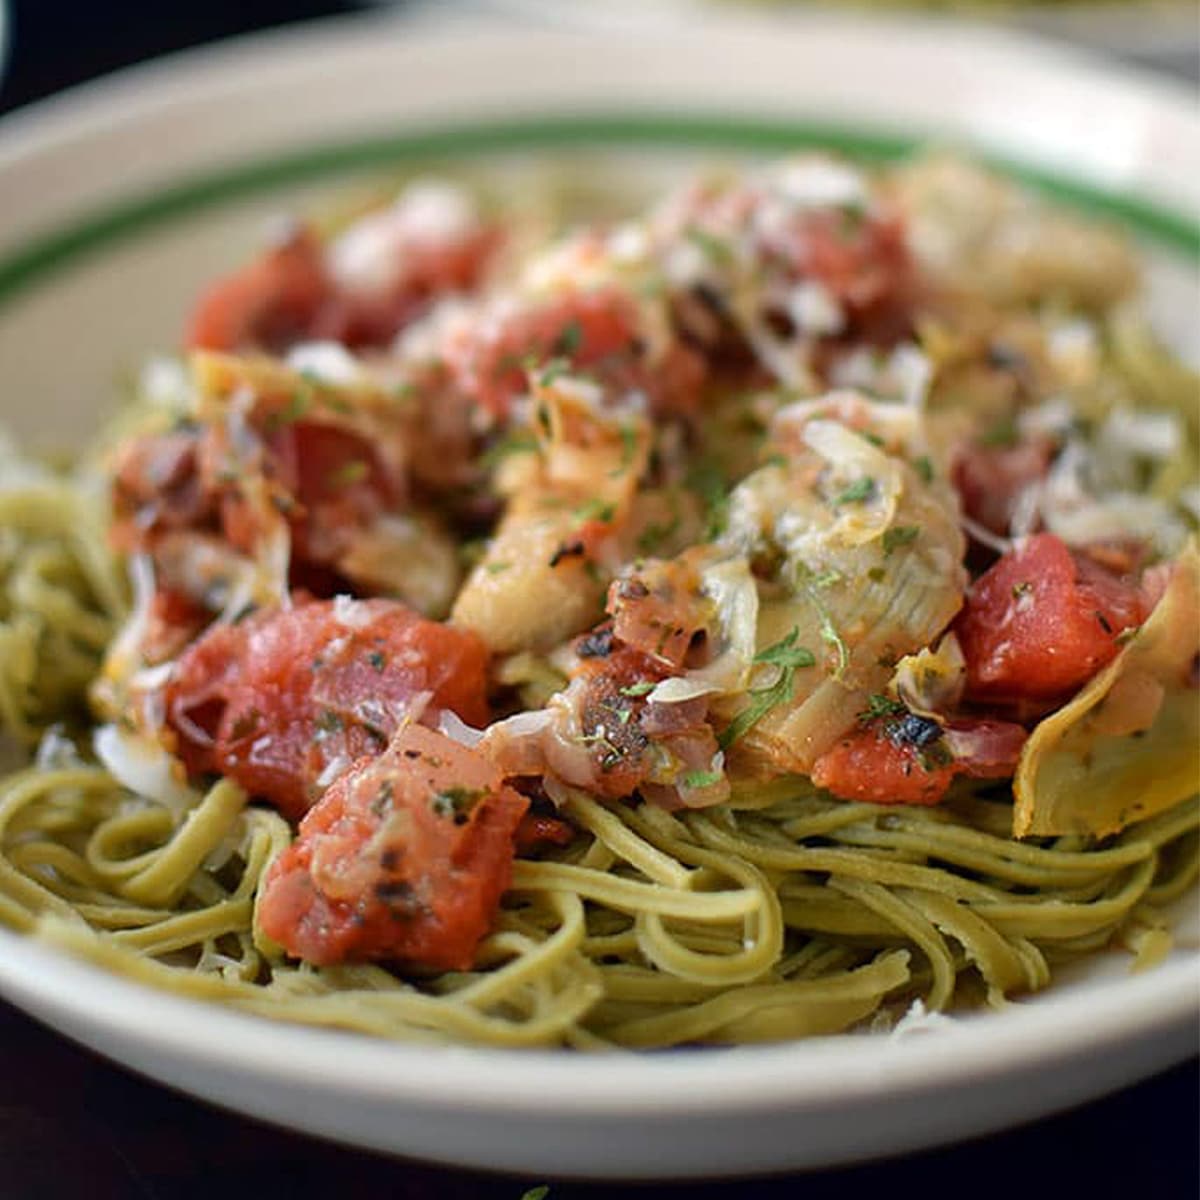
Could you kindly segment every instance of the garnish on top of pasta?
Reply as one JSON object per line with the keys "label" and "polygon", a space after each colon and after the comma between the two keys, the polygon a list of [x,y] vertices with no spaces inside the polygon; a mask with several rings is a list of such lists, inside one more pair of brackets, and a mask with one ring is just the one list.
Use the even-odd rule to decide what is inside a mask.
{"label": "garnish on top of pasta", "polygon": [[1153,341],[1136,313],[1137,265],[1119,237],[953,158],[929,157],[876,172],[811,154],[685,186],[634,219],[596,221],[534,248],[520,217],[448,184],[421,182],[332,232],[294,224],[256,259],[206,290],[187,325],[185,359],[156,363],[118,433],[65,476],[4,456],[0,495],[0,718],[36,761],[0,784],[0,917],[144,980],[267,1015],[400,1038],[588,1048],[777,1039],[885,1024],[918,999],[935,1012],[1041,989],[1059,961],[1123,942],[1146,964],[1170,947],[1163,909],[1196,880],[1200,630],[1196,378]]}

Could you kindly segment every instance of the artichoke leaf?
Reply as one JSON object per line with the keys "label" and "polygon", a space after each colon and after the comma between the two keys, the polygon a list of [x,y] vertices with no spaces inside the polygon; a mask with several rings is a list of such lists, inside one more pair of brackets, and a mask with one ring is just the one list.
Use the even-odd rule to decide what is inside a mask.
{"label": "artichoke leaf", "polygon": [[1104,837],[1177,804],[1200,789],[1200,691],[1193,676],[1200,647],[1200,558],[1193,538],[1175,560],[1165,592],[1150,616],[1118,656],[1066,705],[1039,723],[1025,745],[1015,779],[1014,836],[1080,834]]}

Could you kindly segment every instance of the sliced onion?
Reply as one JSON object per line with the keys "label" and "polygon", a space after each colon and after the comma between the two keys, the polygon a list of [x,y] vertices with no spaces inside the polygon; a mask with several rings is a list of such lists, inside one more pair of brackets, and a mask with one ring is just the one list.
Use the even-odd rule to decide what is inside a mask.
{"label": "sliced onion", "polygon": [[475,748],[484,737],[484,730],[470,726],[452,710],[444,709],[439,716],[438,731],[452,740],[468,748]]}
{"label": "sliced onion", "polygon": [[93,736],[93,746],[97,757],[114,778],[137,795],[153,800],[178,815],[196,806],[202,797],[180,780],[182,767],[161,745],[148,739],[127,733],[113,724],[105,724],[96,729]]}
{"label": "sliced onion", "polygon": [[554,720],[554,714],[548,709],[537,709],[518,713],[491,727],[488,732],[502,730],[515,736],[524,736],[539,733],[550,728]]}
{"label": "sliced onion", "polygon": [[715,683],[691,676],[676,676],[661,681],[646,697],[648,704],[677,704],[719,692],[723,690]]}
{"label": "sliced onion", "polygon": [[370,624],[372,617],[371,611],[366,604],[354,599],[350,595],[340,594],[334,597],[333,614],[336,621],[343,626],[352,629],[360,629]]}
{"label": "sliced onion", "polygon": [[41,770],[69,769],[83,765],[78,749],[74,741],[65,735],[63,725],[56,723],[48,728],[43,735],[36,751],[35,764]]}

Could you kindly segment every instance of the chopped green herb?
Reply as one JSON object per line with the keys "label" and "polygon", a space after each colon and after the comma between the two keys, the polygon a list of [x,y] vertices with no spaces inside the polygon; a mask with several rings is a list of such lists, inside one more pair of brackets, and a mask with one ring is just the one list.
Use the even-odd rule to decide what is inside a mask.
{"label": "chopped green herb", "polygon": [[368,465],[364,460],[355,459],[346,462],[331,471],[328,477],[328,484],[332,487],[346,487],[363,481],[367,478],[369,471]]}
{"label": "chopped green herb", "polygon": [[615,514],[615,506],[610,502],[603,501],[598,498],[593,498],[574,508],[573,514],[578,524],[582,524],[591,521],[597,521],[603,523],[611,523]]}
{"label": "chopped green herb", "polygon": [[647,525],[639,535],[637,541],[637,549],[641,554],[652,555],[669,539],[677,533],[681,523],[681,516],[677,513],[670,522],[664,524],[654,523]]}
{"label": "chopped green herb", "polygon": [[367,656],[367,660],[374,670],[378,672],[382,672],[386,665],[386,657],[382,652],[376,651],[372,651]]}
{"label": "chopped green herb", "polygon": [[512,565],[510,561],[497,561],[483,564],[483,568],[487,574],[493,576],[501,574],[509,570]]}
{"label": "chopped green herb", "polygon": [[886,444],[883,438],[873,432],[867,431],[859,431],[861,437],[862,437],[871,444],[879,448],[883,448]]}
{"label": "chopped green herb", "polygon": [[877,566],[869,569],[867,573],[869,579],[873,582],[882,582],[886,577],[886,570],[881,567]]}
{"label": "chopped green herb", "polygon": [[287,403],[283,408],[269,416],[266,423],[269,430],[273,431],[298,421],[308,411],[311,401],[310,395],[306,392],[297,391],[292,394]]}
{"label": "chopped green herb", "polygon": [[873,720],[883,717],[891,717],[903,715],[908,711],[904,704],[885,695],[876,693],[869,696],[864,710],[858,714],[858,719],[861,723],[866,724]]}
{"label": "chopped green herb", "polygon": [[849,649],[835,627],[819,594],[820,590],[836,580],[832,579],[829,571],[814,575],[809,568],[801,564],[797,568],[797,585],[803,588],[817,612],[820,623],[820,634],[823,640],[835,650],[837,659],[832,675],[835,679],[841,679],[849,664]]}
{"label": "chopped green herb", "polygon": [[353,407],[345,398],[330,388],[329,384],[322,381],[316,374],[309,372],[303,372],[302,374],[306,381],[321,390],[321,401],[324,406],[342,415],[348,415],[352,413]]}
{"label": "chopped green herb", "polygon": [[452,818],[457,825],[465,823],[471,811],[480,798],[486,794],[485,790],[453,787],[436,793],[430,801],[431,809],[436,816],[443,818]]}
{"label": "chopped green herb", "polygon": [[1015,445],[1018,439],[1018,431],[1015,421],[1010,417],[1004,417],[998,421],[989,429],[983,433],[979,440],[982,445],[994,447],[1009,447]]}
{"label": "chopped green herb", "polygon": [[1018,600],[1022,597],[1033,592],[1033,584],[1029,581],[1022,581],[1013,585],[1012,590],[1012,595],[1013,599]]}
{"label": "chopped green herb", "polygon": [[390,780],[384,780],[376,796],[370,803],[370,809],[374,816],[380,817],[384,816],[393,803],[393,786]]}
{"label": "chopped green herb", "polygon": [[514,454],[535,452],[538,448],[538,441],[533,435],[525,431],[519,431],[508,434],[495,443],[482,454],[481,461],[486,468],[492,469],[506,458]]}
{"label": "chopped green herb", "polygon": [[705,540],[713,540],[724,531],[728,513],[728,497],[726,481],[716,464],[710,458],[695,463],[688,472],[685,482],[686,487],[698,495],[705,505],[706,523]]}
{"label": "chopped green herb", "polygon": [[521,1198],[521,1200],[545,1200],[550,1191],[549,1185],[538,1185],[527,1190]]}
{"label": "chopped green herb", "polygon": [[328,734],[341,731],[343,727],[342,718],[335,712],[329,709],[322,709],[318,715],[316,722],[317,728],[320,733]]}
{"label": "chopped green herb", "polygon": [[231,729],[231,735],[234,740],[240,740],[253,734],[259,725],[262,715],[257,708],[252,708],[236,718]]}
{"label": "chopped green herb", "polygon": [[931,460],[928,456],[920,456],[912,463],[915,471],[922,481],[928,484],[932,482],[934,475],[933,466]]}
{"label": "chopped green herb", "polygon": [[920,532],[919,526],[895,526],[886,530],[882,537],[882,544],[885,557],[890,555],[896,549],[907,545],[913,542]]}
{"label": "chopped green herb", "polygon": [[805,648],[795,645],[800,632],[795,626],[783,639],[759,652],[753,660],[757,663],[769,663],[780,667],[780,674],[774,684],[763,688],[749,690],[749,704],[737,714],[718,738],[719,747],[724,750],[737,741],[768,712],[791,699],[794,691],[796,670],[814,666],[816,661],[814,655]]}
{"label": "chopped green herb", "polygon": [[638,447],[638,430],[633,424],[625,423],[620,426],[620,434],[622,442],[622,452],[621,459],[617,467],[609,473],[610,477],[618,477],[626,473],[632,464]]}
{"label": "chopped green herb", "polygon": [[557,379],[568,373],[571,369],[571,363],[563,358],[554,358],[545,364],[538,376],[538,385],[544,388],[550,388]]}
{"label": "chopped green herb", "polygon": [[695,770],[685,773],[682,777],[682,782],[686,788],[699,789],[710,787],[720,782],[723,777],[722,772],[709,770]]}
{"label": "chopped green herb", "polygon": [[842,573],[834,568],[828,568],[812,577],[810,581],[812,587],[823,590],[841,581],[843,577]]}
{"label": "chopped green herb", "polygon": [[651,692],[657,686],[656,682],[647,680],[641,680],[620,689],[620,694],[624,696],[635,697],[639,697],[644,696]]}
{"label": "chopped green herb", "polygon": [[871,497],[875,490],[875,481],[870,476],[864,476],[854,481],[834,497],[834,502],[836,506],[864,501]]}
{"label": "chopped green herb", "polygon": [[571,356],[577,353],[581,347],[583,340],[583,328],[578,320],[572,320],[558,334],[552,346],[551,353],[556,356]]}
{"label": "chopped green herb", "polygon": [[685,236],[714,262],[723,264],[731,262],[733,258],[732,248],[727,240],[696,226],[688,226],[684,232]]}

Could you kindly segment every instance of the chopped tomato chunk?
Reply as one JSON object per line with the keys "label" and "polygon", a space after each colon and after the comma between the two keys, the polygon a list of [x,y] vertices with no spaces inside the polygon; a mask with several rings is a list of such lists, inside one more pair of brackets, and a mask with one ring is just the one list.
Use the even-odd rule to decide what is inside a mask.
{"label": "chopped tomato chunk", "polygon": [[352,347],[386,346],[397,333],[426,311],[432,302],[443,295],[470,291],[479,284],[503,239],[499,229],[488,224],[455,233],[427,237],[423,240],[405,239],[402,247],[392,247],[400,260],[390,263],[384,271],[391,281],[382,291],[342,288],[320,311],[310,335],[319,340],[333,340]]}
{"label": "chopped tomato chunk", "polygon": [[527,392],[527,371],[541,369],[554,360],[565,362],[599,379],[602,384],[621,390],[645,392],[662,410],[687,411],[696,405],[705,372],[700,359],[682,346],[669,347],[664,361],[650,370],[644,360],[644,351],[638,331],[636,311],[630,298],[615,290],[570,294],[534,307],[521,309],[464,336],[461,341],[448,347],[448,359],[459,389],[496,417],[503,420],[515,398]]}
{"label": "chopped tomato chunk", "polygon": [[211,491],[205,488],[198,473],[200,433],[194,428],[136,436],[121,446],[113,464],[112,502],[114,519],[110,532],[110,540],[115,550],[126,553],[142,550],[155,536],[171,530],[210,525],[215,521],[216,508]]}
{"label": "chopped tomato chunk", "polygon": [[217,281],[203,294],[191,317],[185,339],[188,349],[229,350],[248,347],[277,350],[305,337],[332,290],[324,270],[319,243],[303,230],[238,271]]}
{"label": "chopped tomato chunk", "polygon": [[529,812],[522,819],[516,833],[516,844],[519,852],[524,853],[548,844],[560,846],[568,845],[572,840],[575,832],[571,825],[560,819],[545,815]]}
{"label": "chopped tomato chunk", "polygon": [[301,823],[297,841],[274,862],[264,881],[257,912],[262,930],[293,955],[315,964],[392,959],[437,970],[469,969],[479,942],[492,926],[501,896],[510,884],[515,835],[528,807],[527,799],[503,784],[499,771],[480,754],[424,727],[407,725],[380,756],[361,762],[339,778]]}
{"label": "chopped tomato chunk", "polygon": [[350,347],[383,346],[442,294],[467,290],[477,285],[501,240],[497,229],[482,225],[452,236],[411,240],[393,250],[401,260],[386,265],[391,284],[380,292],[361,292],[340,287],[327,268],[325,248],[312,232],[302,229],[245,266],[216,282],[202,295],[191,316],[185,338],[187,348],[226,351],[254,348],[277,352],[303,340],[335,340]]}
{"label": "chopped tomato chunk", "polygon": [[1027,735],[1021,725],[995,720],[954,720],[943,725],[923,717],[905,713],[868,722],[849,733],[813,764],[812,781],[840,798],[882,804],[934,805],[941,800],[954,778],[960,774],[980,778],[1005,778],[1012,775]]}
{"label": "chopped tomato chunk", "polygon": [[354,601],[305,602],[292,609],[253,615],[238,625],[214,627],[180,657],[166,691],[167,722],[177,737],[180,756],[191,772],[220,771],[295,819],[302,815],[337,773],[365,754],[378,754],[399,725],[409,719],[435,720],[440,711],[448,708],[473,725],[486,724],[486,647],[475,633],[424,619],[400,604],[386,600]]}
{"label": "chopped tomato chunk", "polygon": [[832,213],[811,214],[800,226],[793,252],[800,271],[817,277],[861,322],[880,324],[896,320],[910,286],[911,267],[903,224],[896,217],[870,218],[857,223]]}
{"label": "chopped tomato chunk", "polygon": [[1074,556],[1061,539],[1051,534],[1038,534],[1004,556],[976,581],[954,626],[967,664],[968,696],[982,700],[1049,700],[1075,691],[1118,653],[1118,635],[1145,618],[1136,586],[1083,556]]}
{"label": "chopped tomato chunk", "polygon": [[150,607],[147,630],[141,645],[142,654],[147,664],[164,662],[175,657],[199,634],[210,621],[210,613],[181,591],[170,588],[160,588],[154,595]]}
{"label": "chopped tomato chunk", "polygon": [[873,803],[932,806],[940,801],[958,772],[945,753],[930,752],[916,741],[890,736],[885,720],[857,728],[840,740],[814,763],[811,776],[813,782],[840,798]]}
{"label": "chopped tomato chunk", "polygon": [[1013,446],[991,446],[975,444],[964,447],[959,453],[954,464],[952,478],[967,515],[989,530],[1001,536],[1008,536],[1020,496],[1026,487],[1044,478],[1054,457],[1055,445],[1049,438],[1024,440]]}
{"label": "chopped tomato chunk", "polygon": [[617,580],[610,586],[606,609],[614,617],[613,632],[619,640],[671,668],[681,669],[694,639],[703,634],[711,613],[711,604],[704,598],[695,572],[685,568],[674,570],[660,570]]}

